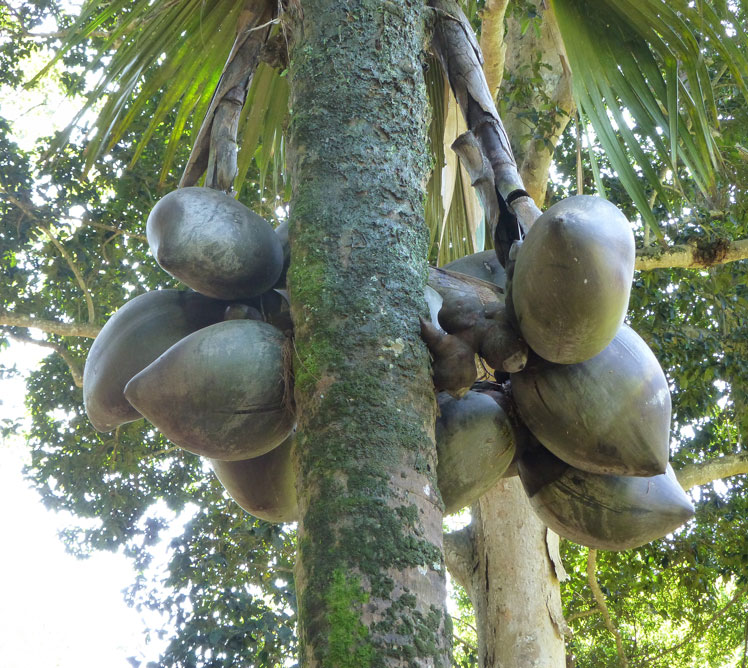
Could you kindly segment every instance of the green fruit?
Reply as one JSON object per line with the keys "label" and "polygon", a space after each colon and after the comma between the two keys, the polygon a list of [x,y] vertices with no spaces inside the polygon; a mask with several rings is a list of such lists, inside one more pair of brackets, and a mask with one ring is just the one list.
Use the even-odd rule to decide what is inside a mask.
{"label": "green fruit", "polygon": [[457,400],[445,393],[439,393],[438,400],[440,413],[436,425],[437,457],[437,479],[440,492],[446,507],[445,514],[453,513],[474,502],[496,483],[507,471],[515,455],[515,433],[506,413],[491,393],[470,391],[461,399]]}
{"label": "green fruit", "polygon": [[298,510],[292,456],[294,440],[293,434],[271,451],[258,457],[235,461],[209,460],[217,478],[237,504],[250,514],[266,521],[276,523],[294,522],[298,520]]}
{"label": "green fruit", "polygon": [[447,333],[460,337],[476,353],[481,355],[492,368],[515,373],[523,368],[527,359],[527,346],[508,317],[501,292],[496,285],[468,275],[441,269],[430,269],[428,285],[442,295],[443,303],[438,315],[439,323]]}
{"label": "green fruit", "polygon": [[514,398],[522,420],[542,444],[568,464],[591,473],[648,476],[664,473],[668,461],[671,402],[667,380],[656,358],[643,340],[630,328],[624,325],[607,348],[591,359],[574,365],[559,365],[537,359],[511,378]]}
{"label": "green fruit", "polygon": [[286,283],[287,273],[290,263],[289,225],[287,220],[283,220],[274,230],[281,244],[283,255],[283,268],[279,277],[274,286],[275,288],[284,289],[286,288]]}
{"label": "green fruit", "polygon": [[477,379],[477,374],[475,362],[475,354],[468,344],[458,337],[447,334],[433,325],[430,321],[420,318],[421,330],[421,336],[427,346],[432,357],[432,378],[436,392],[444,390],[456,398],[462,397]]}
{"label": "green fruit", "polygon": [[83,398],[86,411],[91,422],[97,431],[108,431],[124,423],[139,419],[140,415],[125,398],[124,389],[129,380],[182,338],[200,329],[222,320],[227,304],[190,291],[161,290],[142,294],[129,301],[116,312],[103,327],[91,347],[85,365],[83,383]]}
{"label": "green fruit", "polygon": [[537,448],[526,451],[519,462],[519,474],[533,510],[547,526],[564,538],[595,549],[624,550],[639,546],[666,535],[689,520],[695,514],[692,503],[678,482],[670,464],[665,474],[649,477],[607,476],[580,471],[563,463],[546,450]]}
{"label": "green fruit", "polygon": [[439,313],[439,321],[442,327],[450,334],[456,334],[464,330],[472,328],[489,314],[503,307],[503,296],[496,285],[466,275],[440,269],[430,268],[428,279],[428,285],[439,293],[443,299],[442,307]]}
{"label": "green fruit", "polygon": [[494,250],[488,250],[468,255],[445,265],[441,268],[448,270],[471,276],[496,285],[503,290],[505,286],[505,271],[499,262],[498,258]]}
{"label": "green fruit", "polygon": [[240,460],[259,456],[275,448],[291,433],[295,420],[293,408],[289,405],[290,389],[287,385],[287,361],[284,350],[286,340],[282,333],[267,323],[251,320],[231,320],[208,327],[186,337],[173,346],[154,362],[130,380],[125,389],[126,399],[171,441],[190,452],[212,458],[226,460]]}
{"label": "green fruit", "polygon": [[159,265],[173,276],[200,293],[220,299],[241,299],[262,294],[272,288],[280,277],[284,262],[282,242],[269,224],[238,201],[222,192],[208,188],[188,187],[171,192],[159,201],[149,215],[146,230],[149,246]]}
{"label": "green fruit", "polygon": [[[515,441],[513,429],[505,412],[490,393],[470,392],[459,402],[443,392],[438,397],[441,414],[437,421],[436,434],[438,457],[437,473],[439,490],[446,506],[446,513],[453,513],[475,501],[504,475],[513,459],[515,451]],[[238,461],[210,460],[216,475],[233,499],[248,513],[270,522],[289,522],[298,520],[298,509],[295,488],[295,477],[291,460],[294,437],[290,436],[280,445],[262,456]]]}
{"label": "green fruit", "polygon": [[573,364],[589,359],[603,350],[614,337],[623,322],[628,303],[633,274],[635,254],[633,235],[628,221],[614,205],[601,198],[581,195],[568,198],[552,206],[534,222],[518,251],[511,286],[511,299],[521,334],[531,349],[546,360],[563,364]]}

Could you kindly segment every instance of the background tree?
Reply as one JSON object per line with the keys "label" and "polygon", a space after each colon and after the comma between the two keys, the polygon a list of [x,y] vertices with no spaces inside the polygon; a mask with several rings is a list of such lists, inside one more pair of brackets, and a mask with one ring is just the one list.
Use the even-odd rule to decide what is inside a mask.
{"label": "background tree", "polygon": [[[185,110],[170,112],[171,98],[192,99],[199,119],[210,103],[210,82],[196,92],[169,85],[170,96],[157,93],[166,77],[140,42],[148,84],[132,106],[158,122],[138,121],[114,140],[112,158],[96,159],[102,137],[88,150],[87,161],[96,164],[95,178],[83,186],[75,176],[83,172],[78,150],[67,148],[49,172],[49,184],[39,184],[32,160],[5,143],[3,258],[13,279],[5,288],[3,319],[12,335],[23,336],[30,317],[50,334],[46,342],[65,355],[50,358],[29,385],[35,418],[29,441],[37,447],[32,471],[48,503],[102,519],[101,529],[70,532],[70,544],[82,550],[126,543],[131,554],[144,565],[163,520],[152,501],[162,498],[175,510],[200,499],[200,509],[182,540],[174,543],[169,583],[175,593],[152,590],[144,580],[131,592],[135,601],[171,610],[180,632],[164,658],[175,665],[229,665],[253,660],[271,665],[288,650],[282,624],[293,605],[287,569],[291,559],[290,534],[261,524],[250,525],[214,501],[221,492],[195,461],[135,424],[103,437],[90,431],[65,368],[79,369],[87,345],[84,337],[131,293],[165,283],[151,262],[131,260],[145,249],[138,225],[160,193],[172,188],[177,178],[161,168],[171,151],[177,164],[183,164]],[[622,143],[618,151],[637,168],[645,157],[658,177],[639,183],[668,249],[650,245],[658,233],[640,231],[640,266],[701,261],[703,271],[664,269],[639,273],[630,311],[632,323],[656,351],[674,386],[676,460],[684,480],[700,483],[698,519],[674,538],[621,554],[591,555],[566,543],[563,551],[567,569],[575,575],[565,589],[567,616],[576,633],[568,645],[581,665],[609,665],[612,656],[641,665],[716,665],[740,645],[744,626],[741,477],[715,489],[710,479],[745,471],[742,454],[744,386],[740,351],[743,321],[742,264],[719,264],[738,257],[745,232],[745,117],[740,78],[726,61],[744,46],[736,35],[731,49],[717,49],[712,38],[700,45],[723,134],[713,136],[724,166],[707,189],[688,178],[699,170],[674,167],[673,154],[647,143],[647,119],[629,129],[643,154]],[[540,201],[554,140],[569,116],[569,67],[554,35],[554,20],[538,5],[513,3],[506,18],[501,3],[486,3],[481,39],[489,63],[501,52],[501,45],[490,47],[488,26],[506,24],[507,77],[500,105],[527,188]],[[283,79],[263,67],[253,79],[239,163],[255,165],[243,180],[241,197],[256,210],[275,200],[261,189],[274,181],[283,193],[282,142],[278,141],[281,114],[271,112]],[[578,156],[586,128],[582,124],[563,135],[556,165],[559,175],[549,199],[592,188],[593,174],[632,219],[637,217],[623,190],[632,180],[618,178],[595,143]],[[479,245],[479,224],[470,207],[464,172],[452,166],[455,194],[449,206],[430,197],[426,208],[434,224],[432,254],[442,261]],[[469,560],[471,568],[494,551],[504,529],[529,516],[506,502],[511,482],[482,499],[468,534]],[[507,647],[520,648],[501,633],[518,634],[506,620],[517,609],[510,595],[502,602],[498,592],[517,579],[489,569],[486,608],[476,602],[480,626]],[[537,542],[514,559],[504,556],[491,560],[512,570],[519,560],[545,568],[550,589],[558,571],[548,556],[546,531],[537,524],[520,532],[526,538],[534,530]],[[47,7],[5,6],[8,22],[24,21],[14,39],[27,50],[39,41],[28,35]],[[109,15],[91,27],[91,39],[114,43],[126,38],[114,5]],[[249,581],[262,582],[284,607],[276,608],[250,594]],[[136,153],[135,137],[152,134],[132,172],[122,171]],[[546,624],[559,645],[564,622],[551,611]],[[62,225],[76,205],[85,209],[82,224]],[[727,6],[732,26],[745,21],[742,7]],[[587,572],[590,563],[608,595],[601,598]],[[281,586],[266,575],[270,562],[286,575]],[[205,66],[215,83],[226,55]],[[243,552],[250,545],[256,552],[247,573]],[[49,411],[64,407],[70,417],[56,422]],[[82,49],[71,53],[70,68],[88,56]],[[258,118],[269,121],[260,135],[250,133]],[[515,509],[497,521],[495,507]],[[683,76],[681,93],[692,91],[690,78]],[[499,658],[482,650],[483,665]],[[620,94],[634,119],[638,110]],[[205,563],[215,563],[215,577],[205,571]],[[213,610],[220,610],[220,624],[209,617]],[[449,166],[437,175],[449,182]],[[688,117],[675,129],[688,130]],[[705,548],[718,535],[718,548]],[[166,180],[160,192],[156,173]],[[641,3],[643,11],[661,3]],[[70,24],[60,15],[62,31]],[[435,127],[441,116],[435,104]],[[247,633],[257,644],[246,645]]]}

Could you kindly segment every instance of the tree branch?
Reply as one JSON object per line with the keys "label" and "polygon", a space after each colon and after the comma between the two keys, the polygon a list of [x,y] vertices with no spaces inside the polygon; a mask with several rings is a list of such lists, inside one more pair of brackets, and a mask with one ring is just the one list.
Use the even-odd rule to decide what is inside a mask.
{"label": "tree branch", "polygon": [[[462,638],[461,638],[455,633],[453,633],[453,640],[461,645],[470,652],[477,653],[477,646],[476,646]],[[450,615],[453,621],[453,630],[456,626],[456,618],[452,615]]]}
{"label": "tree branch", "polygon": [[[19,199],[11,193],[4,189],[0,189],[9,202],[23,211],[24,213],[37,222],[41,222],[38,208],[32,204]],[[147,237],[144,235],[124,230],[114,226],[95,222],[86,218],[74,220],[80,220],[82,225],[113,232],[117,234],[125,235],[142,241],[147,243]]]}
{"label": "tree branch", "polygon": [[484,56],[483,69],[490,94],[495,100],[503,78],[506,47],[504,36],[504,19],[509,0],[487,0],[481,14],[481,29],[480,46]]}
{"label": "tree branch", "polygon": [[50,349],[57,353],[61,357],[68,367],[75,385],[79,388],[83,388],[83,377],[82,370],[78,362],[64,346],[48,341],[33,339],[32,337],[11,332],[6,332],[6,335],[20,342],[27,343]]}
{"label": "tree branch", "polygon": [[181,448],[177,446],[171,446],[148,454],[143,457],[145,459],[153,458],[172,453],[172,452],[179,451]]}
{"label": "tree branch", "polygon": [[600,587],[596,577],[596,562],[597,550],[590,548],[588,552],[587,567],[587,572],[588,582],[597,606],[603,617],[605,625],[608,630],[615,638],[617,652],[620,664],[624,668],[628,668],[628,661],[625,654],[621,637],[611,618],[606,604],[604,595]]}
{"label": "tree branch", "polygon": [[570,614],[566,619],[567,623],[570,623],[578,619],[584,618],[598,614],[602,611],[597,607],[593,607],[595,608],[591,608]]}
{"label": "tree branch", "polygon": [[67,251],[64,246],[52,233],[51,228],[40,220],[39,212],[37,208],[29,202],[25,202],[3,188],[2,192],[12,204],[20,209],[33,220],[36,221],[38,227],[47,237],[68,265],[72,272],[76,282],[83,293],[87,308],[88,320],[92,325],[96,320],[95,309],[93,299],[81,272],[71,255]]}
{"label": "tree branch", "polygon": [[[648,200],[649,209],[654,211],[654,205],[657,199],[659,193],[658,188],[654,188]],[[644,225],[644,247],[647,248],[650,246],[650,236],[652,231],[649,225]],[[670,168],[666,165],[659,171],[658,180],[659,184],[662,185]],[[659,242],[661,246],[663,244]]]}
{"label": "tree branch", "polygon": [[[441,63],[470,131],[474,134],[493,169],[495,188],[504,200],[512,192],[525,190],[513,155],[510,142],[501,119],[497,111],[482,68],[483,57],[471,27],[459,6],[454,0],[429,0],[436,14],[436,26],[433,39],[433,47]],[[541,213],[530,197],[518,197],[512,201],[512,207],[525,231]]]}
{"label": "tree branch", "polygon": [[635,268],[643,271],[662,268],[707,268],[718,265],[741,260],[748,259],[748,239],[732,241],[724,239],[718,239],[710,242],[702,242],[695,244],[674,245],[667,248],[651,247],[638,250]]}
{"label": "tree branch", "polygon": [[571,73],[566,64],[565,57],[561,55],[561,61],[564,67],[564,71],[553,93],[551,100],[553,108],[549,115],[553,128],[553,132],[549,137],[532,140],[528,147],[520,168],[521,174],[526,186],[527,191],[535,201],[542,203],[545,199],[549,170],[553,157],[554,150],[571,118],[574,107],[573,95],[571,81]]}
{"label": "tree branch", "polygon": [[38,212],[35,206],[18,198],[13,194],[2,188],[2,192],[9,202],[18,208],[24,213],[35,220],[38,220]]}
{"label": "tree branch", "polygon": [[676,477],[683,488],[687,490],[699,485],[704,485],[716,480],[748,473],[748,453],[739,453],[725,456],[698,463],[688,464],[676,472]]}
{"label": "tree branch", "polygon": [[[558,24],[554,13],[546,0],[531,0],[526,11],[535,11],[535,17],[530,20],[536,24],[536,29],[529,29],[516,17],[508,18],[505,39],[506,45],[506,70],[523,73],[522,78],[531,70],[536,59],[544,64],[532,86],[534,92],[509,106],[503,120],[511,138],[520,173],[528,193],[538,203],[544,203],[549,179],[549,170],[555,149],[565,128],[569,122],[574,105],[571,83],[572,78]],[[528,122],[524,113],[533,109],[541,112],[542,116],[539,127]],[[512,82],[507,82],[511,97]],[[543,129],[539,137],[537,130],[541,125]]]}
{"label": "tree branch", "polygon": [[95,314],[95,310],[92,296],[82,275],[82,274],[70,255],[61,243],[56,238],[52,233],[49,227],[40,224],[39,227],[49,239],[66,262],[71,270],[81,291],[83,292],[87,307],[88,317],[89,323],[94,323],[96,319]]}
{"label": "tree branch", "polygon": [[148,243],[147,242],[147,236],[123,230],[115,226],[98,223],[88,220],[84,220],[83,224],[94,228],[112,232],[116,235],[122,235]]}
{"label": "tree branch", "polygon": [[447,533],[443,536],[446,566],[453,578],[464,588],[468,591],[473,568],[474,542],[472,524],[460,530]]}
{"label": "tree branch", "polygon": [[0,310],[0,325],[27,328],[35,328],[41,331],[62,336],[75,336],[89,338],[95,338],[101,329],[99,325],[92,323],[69,323],[52,320],[41,319],[25,314],[21,314]]}

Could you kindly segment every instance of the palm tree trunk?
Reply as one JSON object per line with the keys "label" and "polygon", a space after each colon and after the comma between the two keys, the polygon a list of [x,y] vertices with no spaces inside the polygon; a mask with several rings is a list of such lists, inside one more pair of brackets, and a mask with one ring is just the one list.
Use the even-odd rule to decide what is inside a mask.
{"label": "palm tree trunk", "polygon": [[408,1],[341,0],[305,0],[291,5],[291,118],[288,162],[293,186],[290,226],[292,260],[289,284],[295,328],[296,399],[298,412],[297,474],[300,511],[299,546],[296,569],[302,666],[354,666],[449,665],[449,623],[445,608],[445,582],[441,540],[441,502],[435,485],[434,398],[427,351],[419,336],[418,315],[423,313],[428,233],[423,220],[423,190],[428,164],[424,147],[427,115],[421,60],[424,37],[424,3]]}

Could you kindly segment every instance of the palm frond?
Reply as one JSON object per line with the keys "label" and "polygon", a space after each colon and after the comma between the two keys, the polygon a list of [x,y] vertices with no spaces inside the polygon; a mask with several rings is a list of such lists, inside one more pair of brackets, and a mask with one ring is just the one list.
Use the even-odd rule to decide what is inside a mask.
{"label": "palm frond", "polygon": [[[88,70],[94,70],[105,64],[101,77],[71,125],[78,124],[87,112],[105,100],[102,108],[96,113],[95,132],[88,148],[87,167],[122,138],[150,99],[157,95],[161,96],[148,128],[141,138],[135,161],[145,144],[169,113],[177,110],[167,156],[171,160],[193,113],[200,122],[208,105],[234,41],[236,30],[246,6],[233,0],[175,0],[155,4],[150,0],[115,0],[108,4],[93,1],[86,4],[74,28],[56,55],[55,60],[77,45],[84,42],[95,30],[114,24]],[[54,65],[53,61],[28,84],[32,85]],[[167,160],[162,173],[166,174],[170,166]],[[64,132],[58,143],[64,143]]]}
{"label": "palm frond", "polygon": [[442,173],[445,162],[445,155],[443,139],[446,118],[447,96],[447,87],[441,68],[435,57],[431,56],[428,61],[425,76],[426,89],[431,111],[431,115],[428,138],[430,151],[433,161],[431,175],[426,188],[425,211],[425,219],[429,229],[430,237],[429,260],[435,262],[438,254],[440,229],[444,216],[444,206],[442,196]]}
{"label": "palm frond", "polygon": [[467,128],[454,96],[446,84],[441,68],[434,59],[427,71],[426,80],[429,99],[431,103],[432,117],[429,132],[430,147],[435,164],[427,187],[426,208],[426,220],[429,227],[431,240],[430,259],[439,266],[482,249],[485,235],[484,228],[484,214],[468,174],[451,145]]}
{"label": "palm frond", "polygon": [[721,168],[721,159],[715,137],[718,119],[710,74],[709,54],[716,54],[732,74],[736,83],[748,102],[748,63],[737,40],[745,38],[707,2],[691,3],[685,0],[551,0],[570,62],[576,99],[595,131],[623,185],[639,209],[645,222],[658,237],[662,237],[648,203],[648,189],[654,189],[663,203],[668,204],[669,196],[642,147],[648,142],[654,148],[659,160],[670,167],[675,178],[681,163],[705,195],[709,197],[714,187],[716,174]]}
{"label": "palm frond", "polygon": [[288,82],[281,72],[261,62],[258,67],[249,90],[246,102],[239,120],[239,138],[240,148],[237,159],[238,173],[234,189],[239,192],[244,184],[251,162],[255,161],[259,169],[260,189],[263,190],[268,176],[272,179],[274,195],[285,196],[286,185],[284,152],[285,142],[285,128],[288,111]]}

